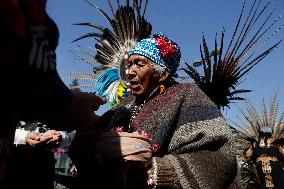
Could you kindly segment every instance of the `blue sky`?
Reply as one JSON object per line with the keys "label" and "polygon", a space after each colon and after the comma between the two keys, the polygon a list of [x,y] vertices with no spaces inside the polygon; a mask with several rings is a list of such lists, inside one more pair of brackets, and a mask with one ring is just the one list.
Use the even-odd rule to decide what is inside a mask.
{"label": "blue sky", "polygon": [[[214,39],[216,32],[220,35],[223,27],[226,29],[225,40],[225,44],[230,38],[234,27],[240,12],[242,4],[242,0],[227,1],[229,0],[200,0],[196,1],[190,0],[149,0],[146,17],[152,24],[153,28],[152,33],[161,31],[165,33],[178,43],[181,47],[182,55],[182,59],[193,61],[200,58],[199,46],[202,38],[202,33],[206,36],[209,48],[213,49],[214,45]],[[57,50],[57,60],[59,74],[64,78],[64,70],[70,70],[87,72],[91,72],[92,68],[85,64],[75,61],[75,56],[69,52],[75,49],[77,43],[71,43],[71,41],[90,30],[79,26],[73,26],[72,23],[85,22],[95,22],[104,26],[109,26],[104,18],[97,11],[82,0],[49,0],[47,10],[49,14],[58,25],[60,33],[60,41]],[[280,105],[279,110],[284,112],[284,89],[283,85],[284,65],[284,48],[283,45],[273,52],[258,65],[247,75],[245,80],[239,85],[239,89],[250,89],[254,90],[246,95],[253,103],[260,107],[260,100],[264,97],[268,102],[273,91],[278,90],[279,92]],[[230,109],[226,109],[222,112],[225,117],[231,119],[236,120],[236,115],[239,114],[237,107],[244,107],[241,101],[231,105]],[[279,0],[273,0],[272,6],[277,7],[277,15],[283,14],[284,8],[284,3]],[[93,2],[103,9],[110,13],[107,0],[93,0]],[[83,41],[79,44],[85,47],[94,46],[95,42]],[[284,30],[275,36],[276,39],[284,38]],[[99,115],[108,108],[104,106],[98,112]],[[284,24],[284,18],[279,23]],[[65,81],[67,85],[70,81]]]}

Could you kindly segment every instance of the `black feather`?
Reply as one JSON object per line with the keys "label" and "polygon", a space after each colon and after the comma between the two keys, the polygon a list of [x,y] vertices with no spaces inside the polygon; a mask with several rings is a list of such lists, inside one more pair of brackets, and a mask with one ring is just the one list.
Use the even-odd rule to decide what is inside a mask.
{"label": "black feather", "polygon": [[[237,87],[244,77],[247,74],[259,63],[275,49],[279,47],[283,40],[276,41],[274,44],[259,53],[254,49],[269,31],[279,23],[280,17],[276,18],[273,23],[269,24],[275,12],[275,8],[266,15],[271,2],[261,5],[262,0],[254,0],[252,4],[248,9],[249,10],[246,17],[244,13],[246,8],[246,0],[244,0],[241,11],[234,29],[233,34],[223,56],[224,46],[224,29],[222,32],[219,54],[210,53],[204,35],[200,48],[201,60],[203,68],[203,75],[199,74],[198,78],[188,64],[186,69],[183,69],[196,83],[215,103],[220,108],[228,107],[233,101],[244,100],[244,98],[237,96],[251,91],[249,90],[239,90]],[[275,32],[279,32],[283,27],[281,26],[266,39],[269,40],[275,35]],[[217,48],[217,40],[215,36],[214,48],[213,53]],[[259,26],[256,27],[256,23],[260,21]]]}

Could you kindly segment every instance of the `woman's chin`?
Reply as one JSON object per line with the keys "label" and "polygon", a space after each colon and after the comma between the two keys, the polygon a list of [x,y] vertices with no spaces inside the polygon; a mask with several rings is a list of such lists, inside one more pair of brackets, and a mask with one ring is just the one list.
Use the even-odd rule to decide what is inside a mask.
{"label": "woman's chin", "polygon": [[132,85],[131,87],[132,91],[132,95],[136,97],[142,96],[144,93],[143,87],[140,86],[142,85]]}

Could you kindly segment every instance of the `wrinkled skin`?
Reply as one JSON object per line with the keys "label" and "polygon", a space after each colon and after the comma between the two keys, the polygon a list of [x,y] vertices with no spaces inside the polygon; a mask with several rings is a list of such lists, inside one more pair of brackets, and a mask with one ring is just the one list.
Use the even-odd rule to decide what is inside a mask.
{"label": "wrinkled skin", "polygon": [[27,144],[34,147],[43,147],[52,149],[53,148],[57,147],[60,142],[62,136],[61,135],[59,131],[53,130],[49,130],[44,133],[40,133],[40,134],[33,132],[29,132],[26,137],[25,139]]}
{"label": "wrinkled skin", "polygon": [[128,77],[132,91],[132,94],[136,97],[148,96],[155,88],[159,86],[160,75],[155,69],[152,62],[148,59],[146,57],[139,55],[135,54],[130,56],[128,65],[129,73],[128,72]]}

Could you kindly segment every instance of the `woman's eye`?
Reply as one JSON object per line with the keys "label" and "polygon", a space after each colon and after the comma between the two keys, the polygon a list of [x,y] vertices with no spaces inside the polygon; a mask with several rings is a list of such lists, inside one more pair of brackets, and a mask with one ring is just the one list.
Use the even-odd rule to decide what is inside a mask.
{"label": "woman's eye", "polygon": [[128,63],[127,66],[128,69],[130,69],[132,65],[132,63]]}
{"label": "woman's eye", "polygon": [[140,68],[141,67],[145,65],[144,64],[142,61],[138,61],[137,64]]}

